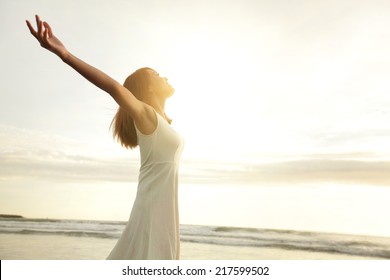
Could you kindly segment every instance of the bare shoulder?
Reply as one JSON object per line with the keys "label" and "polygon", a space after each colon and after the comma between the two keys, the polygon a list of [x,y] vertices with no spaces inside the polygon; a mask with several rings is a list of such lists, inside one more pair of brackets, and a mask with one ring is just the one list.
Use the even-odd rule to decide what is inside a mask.
{"label": "bare shoulder", "polygon": [[153,107],[145,103],[141,102],[142,104],[139,112],[134,118],[135,125],[136,125],[139,131],[143,134],[147,135],[152,134],[155,130],[157,126],[157,116],[155,111]]}

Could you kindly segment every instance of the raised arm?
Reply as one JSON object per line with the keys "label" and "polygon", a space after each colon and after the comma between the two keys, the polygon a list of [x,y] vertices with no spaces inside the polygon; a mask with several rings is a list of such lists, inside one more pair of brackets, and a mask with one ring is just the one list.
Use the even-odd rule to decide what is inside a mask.
{"label": "raised arm", "polygon": [[59,39],[55,37],[50,26],[47,22],[42,22],[39,16],[36,15],[37,30],[35,30],[30,22],[26,20],[27,25],[31,33],[39,42],[42,47],[52,52],[58,56],[67,64],[96,86],[110,94],[121,107],[130,113],[134,120],[140,120],[145,109],[145,104],[137,99],[130,91],[106,74],[98,69],[88,64],[75,56],[68,51]]}

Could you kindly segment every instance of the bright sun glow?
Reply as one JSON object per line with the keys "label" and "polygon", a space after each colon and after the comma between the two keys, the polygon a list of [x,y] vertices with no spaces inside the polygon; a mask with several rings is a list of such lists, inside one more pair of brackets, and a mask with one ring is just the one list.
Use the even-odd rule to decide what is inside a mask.
{"label": "bright sun glow", "polygon": [[261,65],[255,63],[248,53],[238,45],[216,39],[209,38],[201,41],[186,38],[175,44],[172,52],[174,59],[170,73],[170,81],[176,89],[176,94],[169,102],[169,109],[174,116],[179,116],[177,123],[181,131],[186,137],[188,141],[195,143],[198,147],[207,146],[212,142],[216,144],[214,152],[231,153],[232,147],[242,144],[243,139],[250,145],[268,146],[275,140],[268,137],[256,138],[246,136],[259,133],[258,129],[265,125],[257,116],[261,107],[261,92],[256,90],[257,78],[265,75]]}

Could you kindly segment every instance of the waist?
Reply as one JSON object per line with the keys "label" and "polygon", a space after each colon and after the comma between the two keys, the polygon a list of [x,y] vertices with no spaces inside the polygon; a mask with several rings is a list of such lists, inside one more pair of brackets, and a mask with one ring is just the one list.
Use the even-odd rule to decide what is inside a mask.
{"label": "waist", "polygon": [[177,167],[178,167],[179,163],[174,161],[159,161],[155,162],[152,162],[142,163],[140,169],[140,170],[147,169],[164,165],[168,166]]}

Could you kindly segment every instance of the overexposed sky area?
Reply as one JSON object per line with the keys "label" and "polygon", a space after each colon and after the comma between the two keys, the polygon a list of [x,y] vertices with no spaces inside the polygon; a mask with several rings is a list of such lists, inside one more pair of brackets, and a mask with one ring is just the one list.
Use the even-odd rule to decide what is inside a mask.
{"label": "overexposed sky area", "polygon": [[[54,181],[93,184],[93,182],[136,182],[138,151],[126,151],[111,139],[109,125],[118,106],[108,95],[91,85],[56,57],[39,46],[25,25],[25,19],[34,20],[35,13],[50,23],[55,33],[73,53],[121,82],[136,69],[146,66],[153,68],[168,79],[176,90],[166,109],[175,127],[186,139],[182,168],[182,182],[190,184],[240,184],[269,186],[273,184],[341,184],[389,187],[390,168],[390,2],[376,0],[368,1],[338,0],[323,1],[301,0],[186,1],[170,0],[158,1],[112,0],[54,1],[0,0],[0,33],[2,37],[0,47],[0,188],[2,192],[0,212],[20,211],[28,217],[28,211],[10,207],[9,198],[16,199],[18,187],[28,182],[43,186]],[[29,196],[24,192],[25,198],[14,203],[24,205]],[[91,214],[84,218],[99,217]],[[114,214],[106,218],[116,219]]]}

